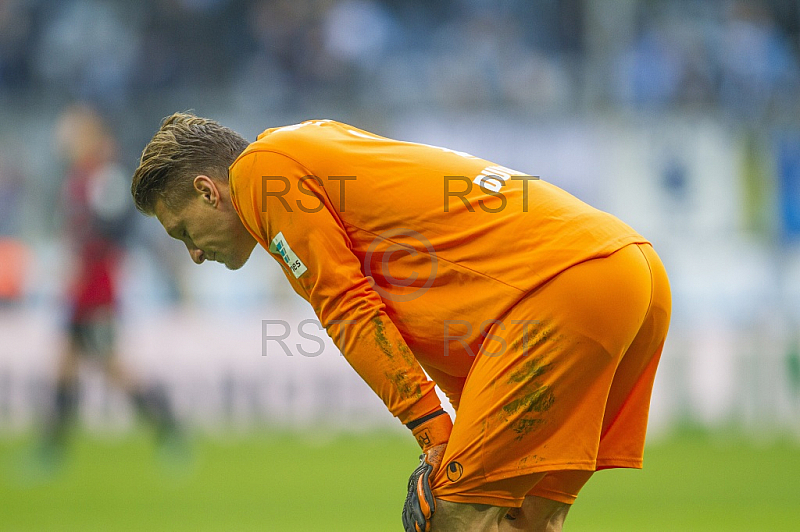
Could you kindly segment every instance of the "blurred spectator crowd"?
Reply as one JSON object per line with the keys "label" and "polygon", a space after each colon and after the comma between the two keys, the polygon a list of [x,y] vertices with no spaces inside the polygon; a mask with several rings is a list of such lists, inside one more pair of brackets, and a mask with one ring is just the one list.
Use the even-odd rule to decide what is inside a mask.
{"label": "blurred spectator crowd", "polygon": [[682,106],[722,109],[744,117],[781,116],[797,108],[800,92],[798,49],[800,42],[800,6],[793,0],[748,1],[542,0],[283,0],[262,1],[218,0],[145,0],[136,2],[92,0],[0,0],[0,96],[20,95],[90,100],[108,108],[126,108],[157,96],[203,91],[248,108],[302,105],[333,101],[344,106],[379,105],[389,109],[429,105],[450,109],[511,107],[540,112],[579,112],[600,105],[659,109]]}

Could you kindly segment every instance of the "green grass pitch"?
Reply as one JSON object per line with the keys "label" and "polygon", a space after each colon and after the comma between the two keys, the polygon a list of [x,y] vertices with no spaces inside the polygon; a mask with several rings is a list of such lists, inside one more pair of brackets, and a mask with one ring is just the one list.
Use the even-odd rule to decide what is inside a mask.
{"label": "green grass pitch", "polygon": [[[3,467],[0,482],[0,532],[69,531],[372,531],[402,530],[399,517],[408,475],[416,465],[418,451],[412,439],[397,433],[369,433],[357,436],[299,435],[280,432],[264,436],[248,436],[222,441],[216,438],[196,438],[192,444],[192,461],[186,464],[159,461],[146,433],[111,439],[82,434],[74,438],[69,457],[54,477],[30,477],[25,465],[30,439],[0,439],[0,458]],[[711,531],[800,530],[800,444],[786,440],[758,446],[739,438],[685,433],[648,446],[644,471],[616,470],[600,472],[588,483],[566,521],[565,531]]]}

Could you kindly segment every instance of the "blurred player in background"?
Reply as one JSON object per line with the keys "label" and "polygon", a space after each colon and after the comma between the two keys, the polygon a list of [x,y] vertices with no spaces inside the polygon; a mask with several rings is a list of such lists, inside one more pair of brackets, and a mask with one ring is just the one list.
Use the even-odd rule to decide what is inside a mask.
{"label": "blurred player in background", "polygon": [[45,424],[43,448],[46,457],[56,465],[63,452],[69,427],[77,410],[79,394],[79,370],[81,362],[89,362],[99,368],[109,380],[128,395],[141,415],[155,426],[158,440],[167,449],[180,441],[177,424],[165,391],[159,385],[147,385],[125,367],[116,350],[118,289],[117,274],[124,252],[124,240],[131,225],[131,221],[125,173],[117,162],[117,147],[114,139],[98,112],[87,105],[75,105],[66,109],[58,121],[56,132],[56,145],[68,168],[62,192],[63,232],[71,259],[67,300],[66,348],[59,357],[52,411]]}
{"label": "blurred player in background", "polygon": [[[614,216],[593,208],[545,181],[455,150],[389,139],[331,120],[315,120],[267,130],[253,144],[215,122],[179,112],[166,119],[143,153],[131,189],[138,210],[157,217],[169,234],[184,243],[196,264],[210,259],[240,269],[258,243],[272,254],[295,291],[309,302],[339,350],[395,416],[410,429],[423,451],[420,464],[410,478],[402,519],[406,531],[560,530],[571,504],[595,470],[618,467],[641,468],[651,389],[671,316],[670,286],[661,261],[647,240]],[[457,414],[454,424],[441,406],[433,382],[445,392]]]}
{"label": "blurred player in background", "polygon": [[12,165],[5,153],[0,152],[0,311],[5,306],[14,306],[22,303],[26,273],[29,267],[30,259],[30,251],[24,241],[20,238],[22,221],[21,208],[23,204],[24,182],[22,174]]}

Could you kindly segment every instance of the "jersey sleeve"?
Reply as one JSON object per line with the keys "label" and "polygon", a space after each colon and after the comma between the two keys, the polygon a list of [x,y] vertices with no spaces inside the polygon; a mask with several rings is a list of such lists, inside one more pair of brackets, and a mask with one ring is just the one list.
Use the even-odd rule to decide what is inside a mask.
{"label": "jersey sleeve", "polygon": [[253,151],[242,156],[231,168],[231,183],[235,206],[246,227],[281,265],[294,290],[311,304],[322,325],[349,363],[401,422],[406,423],[441,408],[432,382],[426,376],[395,325],[387,315],[383,301],[363,273],[360,261],[352,251],[352,243],[321,181],[299,163],[285,155],[270,151]]}

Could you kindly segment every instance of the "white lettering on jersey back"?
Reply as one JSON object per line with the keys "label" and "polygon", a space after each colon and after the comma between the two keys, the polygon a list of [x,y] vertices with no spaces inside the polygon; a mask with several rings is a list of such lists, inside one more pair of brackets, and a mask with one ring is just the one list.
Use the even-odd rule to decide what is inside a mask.
{"label": "white lettering on jersey back", "polygon": [[479,186],[495,192],[499,192],[501,187],[505,184],[512,175],[518,175],[523,176],[525,174],[509,168],[497,165],[493,165],[485,168],[472,182]]}

